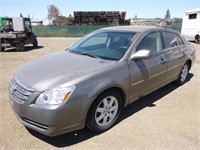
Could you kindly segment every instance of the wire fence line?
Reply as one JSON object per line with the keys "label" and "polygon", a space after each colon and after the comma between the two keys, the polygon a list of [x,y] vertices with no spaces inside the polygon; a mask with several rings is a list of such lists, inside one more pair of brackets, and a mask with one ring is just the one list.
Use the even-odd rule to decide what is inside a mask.
{"label": "wire fence line", "polygon": [[39,37],[81,37],[93,31],[101,28],[105,27],[107,26],[99,26],[91,25],[89,26],[36,26],[32,27],[33,32]]}
{"label": "wire fence line", "polygon": [[[35,34],[39,37],[81,37],[93,31],[102,28],[107,27],[109,26],[97,25],[90,25],[82,26],[84,25],[79,26],[75,26],[70,25],[66,26],[33,26],[32,29]],[[179,32],[180,32],[181,28],[179,27],[170,27],[170,28],[175,30]]]}

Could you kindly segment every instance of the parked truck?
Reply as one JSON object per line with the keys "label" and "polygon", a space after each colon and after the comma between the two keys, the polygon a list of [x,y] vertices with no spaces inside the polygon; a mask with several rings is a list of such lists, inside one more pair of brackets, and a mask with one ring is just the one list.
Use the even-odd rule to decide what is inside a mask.
{"label": "parked truck", "polygon": [[16,47],[16,49],[21,51],[25,50],[25,45],[28,44],[33,44],[34,48],[38,46],[38,42],[36,36],[32,31],[32,28],[31,23],[29,18],[17,17],[10,18],[6,17],[0,17],[0,51],[4,51],[6,47]]}
{"label": "parked truck", "polygon": [[184,12],[182,26],[181,33],[185,38],[186,39],[189,41],[195,41],[200,44],[200,7],[199,9],[189,10]]}

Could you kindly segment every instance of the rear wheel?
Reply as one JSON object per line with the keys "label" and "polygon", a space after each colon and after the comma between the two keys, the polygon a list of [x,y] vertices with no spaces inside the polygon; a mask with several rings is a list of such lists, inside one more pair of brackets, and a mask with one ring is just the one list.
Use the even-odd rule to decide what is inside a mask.
{"label": "rear wheel", "polygon": [[95,100],[89,111],[87,118],[86,124],[88,128],[92,131],[96,133],[100,133],[105,131],[111,128],[116,122],[119,116],[122,109],[122,98],[120,94],[116,91],[115,90],[111,90],[103,93]]}
{"label": "rear wheel", "polygon": [[200,44],[200,36],[198,34],[195,38],[195,42],[199,44]]}
{"label": "rear wheel", "polygon": [[16,44],[16,49],[20,51],[24,51],[25,50],[25,46],[23,42],[19,42],[21,43]]}
{"label": "rear wheel", "polygon": [[186,63],[185,63],[178,78],[176,81],[177,84],[182,85],[186,82],[188,76],[190,65],[188,62]]}

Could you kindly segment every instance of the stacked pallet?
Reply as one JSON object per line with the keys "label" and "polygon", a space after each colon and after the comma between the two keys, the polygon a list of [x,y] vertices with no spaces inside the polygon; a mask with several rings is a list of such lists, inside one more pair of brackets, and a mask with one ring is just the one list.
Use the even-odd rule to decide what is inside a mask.
{"label": "stacked pallet", "polygon": [[75,11],[74,14],[74,19],[75,17],[74,24],[85,25],[122,25],[126,22],[125,21],[126,12],[112,11],[86,11],[88,12],[82,11]]}

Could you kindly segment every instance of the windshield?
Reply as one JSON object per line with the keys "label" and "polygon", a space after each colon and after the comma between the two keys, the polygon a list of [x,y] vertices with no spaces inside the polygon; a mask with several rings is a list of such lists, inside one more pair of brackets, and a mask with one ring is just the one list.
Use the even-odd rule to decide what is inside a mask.
{"label": "windshield", "polygon": [[82,54],[86,55],[85,54],[92,56],[95,56],[99,58],[111,60],[117,60],[121,59],[131,44],[133,39],[133,37],[137,34],[134,32],[124,32],[103,31],[99,32],[96,32],[89,35],[85,37],[78,42],[69,49],[72,53]]}

